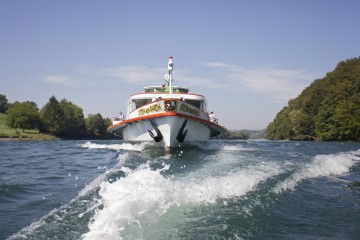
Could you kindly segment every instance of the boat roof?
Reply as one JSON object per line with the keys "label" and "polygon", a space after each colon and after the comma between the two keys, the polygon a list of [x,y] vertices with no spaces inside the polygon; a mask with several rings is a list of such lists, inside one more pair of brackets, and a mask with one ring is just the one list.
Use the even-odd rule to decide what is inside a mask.
{"label": "boat roof", "polygon": [[[157,97],[167,98],[169,94],[169,87],[155,86],[147,86],[143,88],[145,90],[141,93],[138,93],[131,96],[130,99],[141,99]],[[206,100],[206,99],[203,95],[197,94],[190,94],[189,91],[191,91],[187,88],[177,86],[173,86],[172,89],[172,98],[180,98],[182,97],[187,99]]]}
{"label": "boat roof", "polygon": [[[143,88],[145,93],[156,92],[169,92],[169,91],[168,87],[158,86],[147,86]],[[187,88],[177,86],[173,86],[172,89],[173,89],[173,93],[188,93],[190,90]]]}

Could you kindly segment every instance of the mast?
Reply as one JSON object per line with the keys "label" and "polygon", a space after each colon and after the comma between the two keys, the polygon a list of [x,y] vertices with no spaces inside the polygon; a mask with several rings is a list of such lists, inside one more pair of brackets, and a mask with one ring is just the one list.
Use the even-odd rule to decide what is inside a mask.
{"label": "mast", "polygon": [[172,79],[173,63],[172,58],[174,57],[170,56],[169,58],[168,65],[168,71],[169,81],[169,85],[170,99],[172,96]]}

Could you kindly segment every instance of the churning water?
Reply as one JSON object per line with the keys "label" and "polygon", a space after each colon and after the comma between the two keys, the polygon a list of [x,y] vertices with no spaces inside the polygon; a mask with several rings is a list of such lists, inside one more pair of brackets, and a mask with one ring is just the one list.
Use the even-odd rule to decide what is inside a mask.
{"label": "churning water", "polygon": [[203,144],[195,144],[168,154],[147,144],[136,144],[119,141],[78,141],[28,142],[0,141],[0,239],[190,239],[360,239],[360,143],[336,143],[255,141],[213,141]]}

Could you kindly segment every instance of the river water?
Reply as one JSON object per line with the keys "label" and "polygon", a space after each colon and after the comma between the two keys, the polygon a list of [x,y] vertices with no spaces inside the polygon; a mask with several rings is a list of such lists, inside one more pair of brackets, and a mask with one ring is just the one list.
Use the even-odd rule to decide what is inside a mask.
{"label": "river water", "polygon": [[170,154],[146,144],[134,144],[118,141],[0,141],[0,239],[199,239],[360,239],[360,143],[256,141],[246,141],[213,141],[180,149]]}

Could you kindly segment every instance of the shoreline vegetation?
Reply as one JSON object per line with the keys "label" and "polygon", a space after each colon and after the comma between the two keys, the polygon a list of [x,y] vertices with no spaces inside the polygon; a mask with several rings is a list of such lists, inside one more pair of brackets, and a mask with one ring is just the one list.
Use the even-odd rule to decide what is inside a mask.
{"label": "shoreline vegetation", "polygon": [[11,128],[6,125],[6,121],[7,117],[6,114],[0,113],[0,141],[3,140],[59,140],[59,138],[49,134],[40,133],[39,130],[35,129],[27,129]]}
{"label": "shoreline vegetation", "polygon": [[82,108],[65,99],[58,101],[53,95],[46,104],[39,110],[36,103],[31,101],[8,103],[5,95],[0,94],[0,139],[5,140],[73,140],[112,139],[116,138],[106,131],[111,122],[110,118],[104,118],[99,114],[89,114],[85,119]]}
{"label": "shoreline vegetation", "polygon": [[[67,140],[69,139],[60,138],[50,134],[42,133],[37,129],[29,129],[11,128],[6,125],[7,118],[7,114],[0,113],[0,140],[17,140],[22,141],[27,140],[27,141],[31,140],[35,141],[42,140],[48,141],[61,140]],[[265,138],[265,130],[226,130],[226,132],[218,137],[218,139],[234,140],[249,139],[261,139]],[[121,138],[115,138],[111,136],[107,138],[106,137],[100,138],[105,140],[117,140]],[[89,137],[87,138],[75,139],[77,140],[98,140],[99,138],[93,138]]]}
{"label": "shoreline vegetation", "polygon": [[[68,140],[69,139],[60,138],[50,134],[42,133],[37,129],[29,129],[11,128],[6,125],[7,115],[0,112],[0,141],[40,141]],[[226,130],[226,132],[218,137],[218,139],[233,140],[259,139],[265,139],[265,129],[261,130]],[[86,138],[76,139],[77,140],[98,140],[99,138],[91,138],[90,137]],[[121,138],[115,138],[111,136],[108,138],[100,138],[105,140],[118,140]]]}
{"label": "shoreline vegetation", "polygon": [[314,141],[360,141],[360,57],[339,62],[334,70],[326,74],[324,78],[315,80],[299,94],[296,98],[289,100],[288,105],[278,112],[273,122],[270,123],[267,128],[267,139],[272,140]]}

